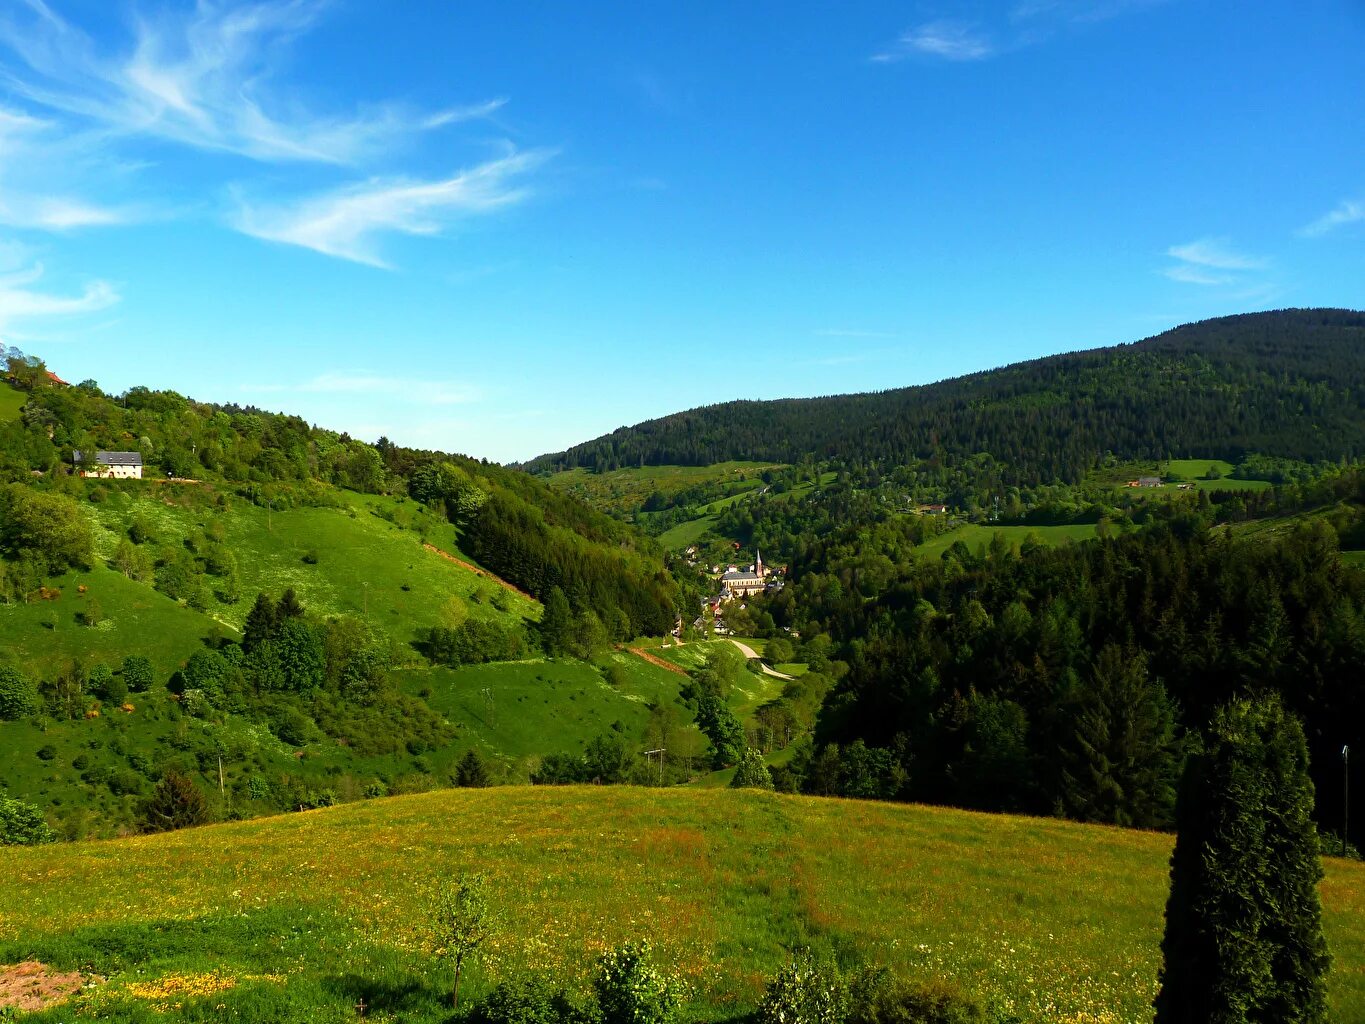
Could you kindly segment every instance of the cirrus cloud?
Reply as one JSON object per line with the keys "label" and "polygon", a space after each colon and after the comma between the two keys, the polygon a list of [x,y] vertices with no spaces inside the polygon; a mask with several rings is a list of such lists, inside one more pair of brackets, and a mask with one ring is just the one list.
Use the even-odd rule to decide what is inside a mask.
{"label": "cirrus cloud", "polygon": [[530,194],[529,188],[516,182],[548,157],[546,150],[508,154],[442,180],[375,179],[288,203],[253,203],[238,196],[238,208],[232,222],[238,230],[255,237],[311,249],[319,253],[377,267],[390,267],[378,253],[378,237],[384,234],[435,235],[462,217],[483,214],[520,202]]}

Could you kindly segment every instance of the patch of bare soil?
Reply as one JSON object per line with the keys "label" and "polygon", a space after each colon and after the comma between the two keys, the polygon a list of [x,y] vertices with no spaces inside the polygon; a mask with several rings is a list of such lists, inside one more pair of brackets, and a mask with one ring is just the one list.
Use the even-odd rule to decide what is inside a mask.
{"label": "patch of bare soil", "polygon": [[63,1002],[81,991],[89,981],[103,981],[77,972],[59,972],[37,961],[27,961],[14,965],[0,965],[0,1008],[12,1008],[23,1011],[35,1011]]}

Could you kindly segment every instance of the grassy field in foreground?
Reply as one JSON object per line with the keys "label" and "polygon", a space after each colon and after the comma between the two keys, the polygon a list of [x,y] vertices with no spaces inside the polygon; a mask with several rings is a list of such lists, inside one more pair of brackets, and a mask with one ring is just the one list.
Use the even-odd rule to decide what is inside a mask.
{"label": "grassy field in foreground", "polygon": [[[690,982],[692,1020],[720,1020],[751,1009],[789,947],[810,943],[917,978],[939,977],[1009,1003],[1025,1022],[1146,1022],[1156,979],[1170,837],[1042,819],[734,791],[574,787],[447,791],[150,837],[0,852],[0,963],[36,957],[58,967],[91,969],[110,979],[75,1008],[37,1015],[44,1024],[94,1014],[125,1021],[223,1020],[344,1021],[363,995],[375,1020],[442,1021],[441,992],[449,977],[423,954],[426,888],[434,879],[472,868],[488,873],[495,903],[505,913],[467,990],[472,998],[496,981],[532,967],[582,987],[598,953],[624,940],[652,937],[661,958]],[[1328,861],[1323,893],[1326,932],[1336,961],[1329,985],[1336,1021],[1365,1020],[1365,865]]]}

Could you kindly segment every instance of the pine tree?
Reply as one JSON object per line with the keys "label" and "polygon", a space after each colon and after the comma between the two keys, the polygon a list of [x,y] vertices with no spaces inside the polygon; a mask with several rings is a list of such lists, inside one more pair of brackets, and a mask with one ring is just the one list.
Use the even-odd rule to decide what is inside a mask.
{"label": "pine tree", "polygon": [[245,652],[251,653],[274,635],[279,618],[276,605],[268,595],[262,592],[258,594],[256,600],[245,621],[243,638],[241,646]]}
{"label": "pine tree", "polygon": [[301,618],[304,614],[304,609],[298,600],[293,587],[284,589],[276,609],[277,617],[280,622],[292,618]]}
{"label": "pine tree", "polygon": [[544,602],[544,609],[539,628],[542,645],[547,655],[552,657],[564,654],[572,641],[574,626],[572,611],[569,602],[562,589],[557,586],[552,586],[546,596]]}
{"label": "pine tree", "polygon": [[211,814],[206,798],[190,778],[176,771],[167,771],[142,808],[143,827],[146,832],[163,832],[203,824],[210,820]]}
{"label": "pine tree", "polygon": [[1082,687],[1071,716],[1074,723],[1070,744],[1063,752],[1063,797],[1070,815],[1080,820],[1148,828],[1168,825],[1174,802],[1177,773],[1175,732],[1172,709],[1163,687],[1148,677],[1146,658],[1140,651],[1125,651],[1112,643],[1103,648],[1093,664],[1091,685]]}
{"label": "pine tree", "polygon": [[1235,701],[1216,712],[1204,752],[1191,758],[1182,782],[1177,812],[1178,838],[1171,860],[1171,889],[1167,906],[1160,988],[1155,1001],[1157,1024],[1322,1024],[1327,1018],[1325,979],[1330,960],[1321,929],[1318,883],[1322,876],[1316,832],[1312,820],[1313,788],[1308,775],[1306,744],[1301,724],[1274,698]]}
{"label": "pine tree", "polygon": [[463,757],[458,764],[456,770],[456,785],[462,787],[482,788],[489,785],[489,779],[487,769],[483,760],[477,752],[471,748]]}

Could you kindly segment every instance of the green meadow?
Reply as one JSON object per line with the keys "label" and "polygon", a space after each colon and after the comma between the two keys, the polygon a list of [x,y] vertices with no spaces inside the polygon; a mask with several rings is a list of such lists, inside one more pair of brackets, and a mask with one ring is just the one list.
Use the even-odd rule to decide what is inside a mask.
{"label": "green meadow", "polygon": [[18,418],[21,410],[26,401],[26,395],[4,382],[0,380],[0,422],[8,422]]}
{"label": "green meadow", "polygon": [[[236,636],[258,590],[277,595],[292,586],[308,610],[322,616],[359,615],[402,647],[412,641],[418,629],[438,623],[442,605],[453,595],[462,597],[473,616],[539,618],[539,604],[422,547],[424,541],[460,557],[453,528],[414,503],[336,491],[340,506],[273,512],[208,487],[143,483],[110,490],[102,501],[84,505],[94,529],[97,564],[90,571],[69,573],[50,581],[47,598],[0,606],[0,630],[36,674],[49,674],[68,665],[73,657],[116,664],[129,652],[148,656],[161,675],[174,670],[213,632]],[[166,597],[149,584],[130,580],[107,565],[117,543],[135,518],[151,527],[150,549],[181,546],[215,523],[224,530],[224,542],[235,555],[242,598],[232,605],[213,598],[202,613]],[[93,609],[98,611],[96,626],[84,624]]]}
{"label": "green meadow", "polygon": [[[660,961],[687,982],[689,1020],[731,1019],[752,1009],[791,948],[810,945],[852,964],[879,964],[911,979],[937,980],[1009,1007],[1026,1024],[1149,1022],[1157,974],[1171,837],[1060,821],[731,790],[550,787],[444,791],[155,836],[0,851],[0,963],[35,958],[58,968],[90,971],[104,978],[69,1005],[23,1018],[38,1024],[84,1019],[169,1022],[221,1020],[300,1022],[353,1020],[362,997],[373,1020],[429,1022],[447,1020],[449,973],[426,952],[429,886],[468,869],[486,873],[500,919],[464,991],[471,1001],[502,979],[541,970],[582,993],[599,954],[622,941],[650,938]],[[1365,1019],[1365,865],[1328,859],[1322,891],[1325,931],[1335,960],[1328,991],[1337,1021]]]}
{"label": "green meadow", "polygon": [[1002,534],[1016,550],[1032,535],[1051,547],[1093,538],[1096,534],[1096,526],[1092,524],[1074,524],[1051,526],[1000,526],[976,524],[964,524],[952,530],[934,537],[915,548],[916,555],[923,558],[938,558],[958,541],[964,542],[971,551],[976,552],[980,547],[989,545],[996,534]]}
{"label": "green meadow", "polygon": [[[425,694],[426,703],[457,727],[457,746],[428,755],[439,770],[450,770],[464,749],[474,745],[487,757],[504,763],[523,779],[536,759],[550,753],[580,754],[595,736],[616,732],[637,747],[645,739],[651,703],[668,704],[677,701],[683,677],[626,652],[612,652],[597,665],[563,659],[500,663],[399,673],[401,684],[408,693]],[[693,746],[704,747],[704,740],[685,714]],[[621,680],[615,687],[608,680],[606,670],[614,665]]]}
{"label": "green meadow", "polygon": [[149,524],[157,545],[182,544],[215,522],[225,530],[224,544],[236,554],[243,600],[231,605],[218,604],[211,608],[212,617],[239,630],[258,590],[276,594],[291,586],[305,607],[322,615],[364,615],[372,626],[408,642],[417,628],[435,624],[442,604],[453,594],[466,599],[481,595],[470,607],[473,614],[503,614],[490,606],[495,595],[509,613],[528,619],[538,617],[538,605],[422,547],[423,541],[456,553],[454,529],[414,502],[336,491],[339,506],[273,511],[230,496],[220,505],[210,488],[165,486],[152,496],[138,498],[128,491],[116,492],[104,502],[87,506],[99,532],[96,539],[97,552],[107,557],[135,517]]}
{"label": "green meadow", "polygon": [[738,493],[746,493],[762,487],[761,475],[765,470],[784,468],[782,464],[758,462],[732,461],[705,466],[645,466],[615,470],[600,474],[581,468],[556,473],[545,478],[552,487],[575,496],[597,509],[610,512],[635,512],[656,492],[667,497],[697,485],[721,485],[734,488]]}
{"label": "green meadow", "polygon": [[719,517],[715,515],[707,515],[680,524],[660,534],[657,540],[668,551],[682,551],[691,545],[697,543],[715,525]]}

